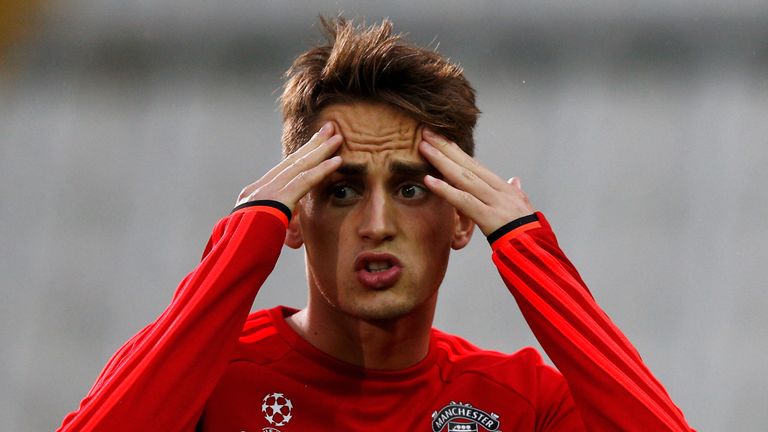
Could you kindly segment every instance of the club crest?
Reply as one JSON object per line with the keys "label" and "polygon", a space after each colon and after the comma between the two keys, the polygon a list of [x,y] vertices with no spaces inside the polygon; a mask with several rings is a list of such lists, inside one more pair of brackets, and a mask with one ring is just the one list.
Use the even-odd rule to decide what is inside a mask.
{"label": "club crest", "polygon": [[472,432],[487,431],[492,432],[497,431],[500,425],[499,416],[494,413],[488,413],[470,405],[459,402],[452,402],[439,411],[435,411],[432,415],[432,428],[433,432]]}

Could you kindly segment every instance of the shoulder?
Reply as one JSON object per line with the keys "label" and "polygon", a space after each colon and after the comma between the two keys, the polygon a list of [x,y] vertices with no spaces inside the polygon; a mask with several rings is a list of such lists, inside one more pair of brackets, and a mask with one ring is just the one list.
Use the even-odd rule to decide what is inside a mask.
{"label": "shoulder", "polygon": [[526,399],[538,399],[547,394],[561,394],[568,389],[564,379],[559,371],[553,367],[546,364],[538,350],[532,347],[525,347],[513,353],[504,353],[480,348],[461,337],[433,329],[434,348],[439,351],[444,376],[451,381],[469,375],[493,382],[522,396]]}
{"label": "shoulder", "polygon": [[247,318],[240,336],[240,342],[254,342],[277,333],[277,328],[274,322],[270,309],[264,309],[250,314]]}
{"label": "shoulder", "polygon": [[480,366],[519,367],[530,368],[547,367],[538,351],[532,347],[525,347],[511,354],[481,348],[459,336],[447,333],[437,329],[433,329],[432,334],[435,343],[435,347],[444,353],[449,361],[456,364],[472,364]]}
{"label": "shoulder", "polygon": [[251,313],[248,317],[239,336],[237,350],[233,361],[241,360],[245,360],[257,363],[269,363],[280,359],[291,349],[281,337],[277,321],[280,314],[282,314],[282,308],[277,308],[261,310]]}

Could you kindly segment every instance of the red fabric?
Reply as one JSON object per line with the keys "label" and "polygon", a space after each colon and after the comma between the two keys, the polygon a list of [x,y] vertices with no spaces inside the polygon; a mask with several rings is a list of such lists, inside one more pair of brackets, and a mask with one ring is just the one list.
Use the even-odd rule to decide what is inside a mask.
{"label": "red fabric", "polygon": [[562,373],[544,364],[537,352],[529,347],[511,355],[480,350],[462,339],[433,329],[428,357],[404,371],[372,371],[346,364],[315,349],[289,328],[283,318],[293,311],[281,307],[247,316],[254,297],[277,260],[285,234],[285,222],[256,206],[237,211],[217,224],[200,265],[183,280],[170,306],[160,317],[123,346],[110,361],[79,409],[65,418],[61,431],[191,431],[198,429],[214,431],[380,431],[397,430],[445,432],[454,425],[456,430],[556,431],[689,430],[681,413],[644,365],[633,347],[600,309],[559,247],[547,221],[539,213],[539,226],[521,227],[493,243],[493,259],[535,335]]}
{"label": "red fabric", "polygon": [[514,296],[528,324],[546,352],[566,379],[584,421],[590,431],[686,431],[690,430],[680,410],[674,404],[662,386],[645,366],[636,350],[596,303],[576,270],[560,249],[549,224],[542,214],[538,213],[542,226],[520,231],[515,235],[505,236],[494,243],[494,262],[508,287]]}
{"label": "red fabric", "polygon": [[[536,350],[526,348],[513,355],[484,351],[457,337],[433,329],[428,357],[415,365],[400,371],[379,371],[363,369],[340,361],[316,349],[294,332],[283,319],[294,311],[282,307],[252,314],[240,339],[240,347],[207,403],[201,426],[202,431],[258,431],[270,427],[284,431],[432,431],[432,415],[454,402],[468,404],[488,414],[498,415],[499,430],[584,430],[566,386],[559,373],[544,364]],[[291,401],[290,421],[282,425],[273,417],[269,422],[270,408],[262,409],[264,400],[277,393]],[[470,423],[466,418],[452,421]],[[447,430],[445,423],[440,430]]]}
{"label": "red fabric", "polygon": [[215,227],[200,264],[180,284],[171,303],[161,316],[121,347],[108,363],[77,411],[67,416],[59,430],[65,431],[193,431],[205,403],[226,367],[237,345],[237,340],[259,287],[273,269],[281,250],[286,228],[283,220],[260,207],[247,207],[221,220]]}

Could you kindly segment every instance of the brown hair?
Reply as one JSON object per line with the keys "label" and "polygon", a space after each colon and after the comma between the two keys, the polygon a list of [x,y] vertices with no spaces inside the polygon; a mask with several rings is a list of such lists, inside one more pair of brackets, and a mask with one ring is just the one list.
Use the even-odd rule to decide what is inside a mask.
{"label": "brown hair", "polygon": [[434,51],[405,43],[402,34],[392,34],[392,22],[387,18],[379,24],[366,27],[340,17],[330,20],[321,17],[320,22],[328,43],[312,48],[299,56],[285,74],[286,81],[280,100],[283,117],[283,156],[291,154],[307,141],[314,132],[312,125],[319,111],[330,104],[354,101],[371,101],[388,103],[456,143],[471,156],[474,150],[473,130],[480,112],[475,104],[475,91],[464,77],[462,69]]}

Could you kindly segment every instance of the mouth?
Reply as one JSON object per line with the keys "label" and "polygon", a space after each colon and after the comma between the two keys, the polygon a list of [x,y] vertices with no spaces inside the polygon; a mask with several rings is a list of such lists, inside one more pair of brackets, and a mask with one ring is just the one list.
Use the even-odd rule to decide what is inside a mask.
{"label": "mouth", "polygon": [[402,272],[402,266],[399,260],[393,255],[386,253],[381,253],[365,252],[358,255],[355,261],[354,268],[356,274],[359,282],[367,288],[376,289],[383,289],[393,286],[399,279]]}

